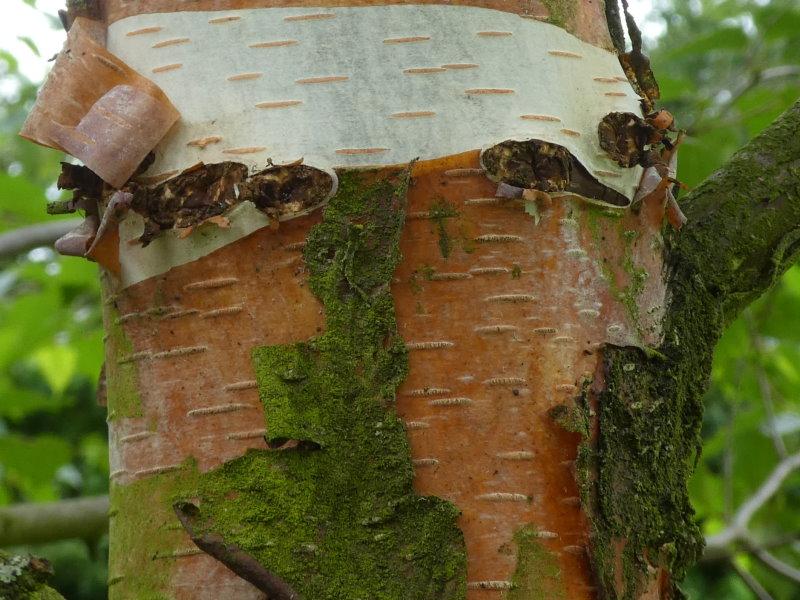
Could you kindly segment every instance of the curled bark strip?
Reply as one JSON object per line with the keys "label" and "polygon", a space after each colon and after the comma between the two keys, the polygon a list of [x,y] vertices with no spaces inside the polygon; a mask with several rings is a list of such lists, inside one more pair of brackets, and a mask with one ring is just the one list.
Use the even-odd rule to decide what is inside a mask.
{"label": "curled bark strip", "polygon": [[251,202],[260,210],[277,221],[317,207],[336,190],[336,181],[330,173],[296,162],[288,165],[273,165],[252,175],[244,163],[226,162],[207,165],[201,163],[156,186],[139,186],[133,183],[124,189],[131,192],[130,207],[145,218],[145,229],[139,240],[145,247],[164,230],[173,228],[187,230],[209,222],[225,227],[226,221],[217,219],[235,205],[245,201]]}
{"label": "curled bark strip", "polygon": [[550,193],[561,192],[568,192],[585,198],[592,199],[616,206],[626,206],[630,203],[625,196],[597,181],[575,157],[565,148],[559,145],[534,139],[521,142],[515,141],[506,141],[485,150],[481,156],[481,162],[486,171],[486,176],[493,181],[515,187]]}
{"label": "curled bark strip", "polygon": [[267,594],[270,600],[299,600],[300,596],[283,580],[270,572],[259,563],[250,555],[235,545],[226,543],[220,535],[213,533],[200,533],[195,530],[200,514],[199,508],[195,505],[188,502],[177,502],[172,506],[180,522],[195,544],[203,551],[223,564],[236,574]]}
{"label": "curled bark strip", "polygon": [[24,137],[39,144],[67,152],[75,156],[111,185],[121,187],[136,170],[150,151],[179,117],[178,112],[159,88],[105,49],[103,24],[79,16],[70,28],[67,41],[38,96],[35,104],[20,133]]}
{"label": "curled bark strip", "polygon": [[56,250],[61,254],[67,256],[72,256],[83,257],[94,240],[98,229],[98,221],[97,216],[91,214],[86,216],[85,220],[75,229],[56,240],[54,245]]}
{"label": "curled bark strip", "polygon": [[654,102],[660,98],[660,92],[658,84],[652,71],[649,58],[642,51],[642,37],[640,31],[628,9],[628,0],[622,0],[622,5],[629,36],[631,40],[632,51],[618,55],[620,63],[634,89],[642,96],[642,103],[647,113],[653,110]]}

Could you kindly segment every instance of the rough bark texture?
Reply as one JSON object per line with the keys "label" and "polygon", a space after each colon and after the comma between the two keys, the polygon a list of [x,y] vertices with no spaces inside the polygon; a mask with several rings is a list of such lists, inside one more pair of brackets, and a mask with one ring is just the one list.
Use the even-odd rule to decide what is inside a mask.
{"label": "rough bark texture", "polygon": [[702,552],[702,539],[694,522],[685,487],[700,449],[699,429],[702,417],[702,397],[707,387],[714,347],[725,326],[746,306],[767,289],[797,260],[800,235],[800,145],[796,133],[800,124],[799,102],[680,203],[689,220],[681,232],[667,232],[667,255],[669,306],[665,321],[664,345],[650,355],[633,348],[607,347],[603,367],[604,391],[583,406],[597,412],[593,439],[584,447],[585,467],[582,478],[594,530],[593,562],[609,597],[629,598],[681,595],[675,584]]}
{"label": "rough bark texture", "polygon": [[[507,598],[672,598],[680,595],[676,583],[703,547],[685,491],[699,444],[701,405],[715,340],[738,311],[770,285],[798,254],[798,106],[686,199],[688,223],[679,234],[660,230],[663,206],[647,202],[638,213],[594,206],[567,196],[548,206],[493,198],[494,185],[479,166],[476,151],[414,165],[411,186],[391,168],[370,176],[339,170],[340,188],[325,210],[260,229],[197,258],[126,287],[107,275],[106,292],[108,402],[112,449],[111,597],[264,598],[261,591],[222,566],[242,567],[258,582],[277,580],[307,600]],[[599,1],[545,0],[530,12],[513,2],[487,6],[547,19],[592,43],[611,48]],[[184,3],[154,1],[138,5],[104,2],[112,20],[132,12],[185,9]],[[194,507],[188,535],[172,507]],[[225,9],[255,4],[207,0],[196,7]],[[620,49],[619,14],[608,6],[614,44]],[[208,225],[183,241],[200,246]]]}

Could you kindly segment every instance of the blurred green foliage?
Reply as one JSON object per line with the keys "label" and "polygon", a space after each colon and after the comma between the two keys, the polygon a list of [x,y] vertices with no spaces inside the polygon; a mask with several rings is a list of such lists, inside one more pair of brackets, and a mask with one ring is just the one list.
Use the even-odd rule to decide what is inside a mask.
{"label": "blurred green foliage", "polygon": [[[800,3],[796,0],[660,0],[650,20],[665,25],[664,33],[650,45],[652,64],[662,89],[662,105],[677,116],[678,125],[690,134],[679,153],[679,178],[692,188],[800,97]],[[728,330],[717,348],[703,426],[704,450],[690,485],[691,498],[704,532],[708,535],[720,532],[730,515],[758,488],[780,459],[780,444],[791,454],[800,448],[800,269],[795,267]],[[750,526],[756,539],[786,541],[770,551],[790,565],[800,566],[800,473],[796,473],[757,515]],[[748,600],[755,596],[731,566],[725,561],[700,565],[691,572],[684,586],[691,599]],[[732,558],[738,566],[752,574],[776,600],[800,599],[800,585],[774,573],[743,551]],[[775,442],[769,431],[776,429],[781,441]]]}
{"label": "blurred green foliage", "polygon": [[[59,257],[50,250],[39,249],[0,263],[0,504],[24,501],[40,501],[102,493],[107,489],[108,468],[104,411],[95,401],[96,382],[102,360],[102,335],[96,267],[87,261]],[[654,69],[662,87],[662,105],[672,111],[690,135],[680,153],[680,177],[689,187],[696,185],[800,96],[800,4],[795,0],[659,0],[651,19],[666,26],[663,35],[649,43]],[[789,453],[800,450],[800,270],[794,268],[727,331],[717,351],[703,426],[704,450],[690,488],[697,515],[706,534],[718,533],[734,510],[756,490],[779,460],[781,443]],[[17,60],[0,45],[0,232],[51,218],[44,214],[46,193],[52,199],[60,154],[17,139],[16,134],[34,98],[36,86],[19,72]],[[96,600],[105,597],[107,539],[59,542],[34,549],[54,562],[57,573],[54,584],[69,600]],[[789,564],[800,565],[800,475],[795,474],[751,523],[756,539],[782,541],[771,551]],[[696,566],[685,585],[692,599],[747,600],[755,596],[727,561]],[[757,578],[776,600],[800,599],[798,586],[771,571],[743,551],[730,559]],[[38,52],[31,38],[21,39],[33,52]]]}
{"label": "blurred green foliage", "polygon": [[[0,504],[48,500],[106,493],[108,488],[108,453],[104,410],[96,404],[95,389],[102,358],[102,335],[97,268],[87,261],[60,257],[51,250],[41,248],[11,259],[0,259]],[[16,58],[0,45],[0,232],[51,219],[45,213],[46,197],[58,197],[54,185],[63,155],[22,140],[16,135],[35,97],[39,82],[28,81],[20,72]],[[70,600],[96,600],[105,597],[107,540],[70,540],[29,549],[52,560],[57,574],[52,583]],[[27,37],[23,41],[33,53],[39,53],[33,41]]]}

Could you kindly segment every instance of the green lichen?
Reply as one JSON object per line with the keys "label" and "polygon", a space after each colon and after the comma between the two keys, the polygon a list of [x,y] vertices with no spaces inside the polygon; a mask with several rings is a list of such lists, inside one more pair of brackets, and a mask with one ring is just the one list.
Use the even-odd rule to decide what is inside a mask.
{"label": "green lichen", "polygon": [[[664,567],[677,582],[683,577],[686,567],[698,558],[702,548],[702,539],[695,524],[686,489],[698,443],[696,427],[701,413],[699,400],[686,389],[687,373],[673,363],[666,364],[661,359],[649,358],[639,349],[608,347],[605,351],[605,388],[597,401],[597,419],[600,433],[595,446],[584,445],[578,463],[583,499],[587,505],[592,524],[592,560],[607,597],[633,599],[641,594],[649,579],[648,567]],[[612,548],[615,542],[624,543],[622,554],[622,573],[617,573],[617,562]],[[622,588],[615,583],[621,575]]]}
{"label": "green lichen", "polygon": [[526,526],[516,533],[514,539],[517,546],[517,566],[512,579],[512,588],[505,597],[506,600],[565,600],[564,588],[557,556],[546,548],[538,538],[536,530],[531,526]]}
{"label": "green lichen", "polygon": [[103,282],[104,298],[103,311],[104,327],[107,336],[106,343],[107,350],[105,368],[107,392],[108,420],[138,417],[142,416],[143,412],[139,389],[137,362],[134,358],[134,351],[133,344],[127,336],[119,319],[120,315],[115,303],[107,300],[111,295],[109,283]]}
{"label": "green lichen", "polygon": [[[701,552],[702,542],[685,489],[698,448],[697,429],[702,415],[700,400],[708,363],[696,364],[710,357],[714,336],[709,340],[685,332],[694,328],[709,331],[702,321],[709,318],[709,307],[700,302],[695,315],[701,322],[678,323],[668,318],[664,325],[668,339],[671,331],[693,336],[692,351],[676,347],[669,339],[657,350],[606,346],[603,351],[605,388],[592,405],[586,389],[573,406],[557,407],[550,415],[566,429],[584,434],[575,466],[581,498],[591,523],[591,560],[604,598],[629,600],[637,599],[652,582],[652,567],[660,567],[670,572],[673,598],[682,597],[676,584]],[[609,223],[598,210],[588,209],[585,222],[601,255],[609,234],[621,240],[624,252],[614,265],[609,257],[599,264],[613,297],[624,305],[633,323],[639,328],[639,300],[648,275],[634,260],[633,250],[640,233],[625,229],[621,219]],[[591,438],[589,424],[596,421],[598,436]]]}
{"label": "green lichen", "polygon": [[578,0],[542,0],[542,2],[548,10],[548,17],[547,22],[574,34],[576,30],[577,23],[576,18],[578,13],[579,5]]}
{"label": "green lichen", "polygon": [[306,600],[453,600],[465,597],[465,554],[462,535],[455,523],[459,511],[452,505],[438,498],[417,496],[413,491],[410,452],[404,428],[393,409],[396,389],[407,373],[406,348],[397,331],[389,284],[399,259],[399,238],[404,221],[407,173],[371,182],[366,174],[341,173],[338,192],[326,208],[323,221],[310,233],[305,252],[311,288],[324,304],[327,331],[309,342],[257,348],[252,352],[271,444],[297,439],[302,443],[294,449],[250,452],[201,477],[194,488],[186,489],[184,499],[200,503],[200,533],[213,532],[243,549],[296,590]]}
{"label": "green lichen", "polygon": [[453,243],[452,238],[447,228],[447,220],[459,216],[459,213],[452,204],[440,197],[429,209],[429,218],[435,225],[437,229],[438,235],[440,253],[443,258],[448,258],[452,251]]}
{"label": "green lichen", "polygon": [[13,555],[0,550],[0,597],[4,600],[64,600],[60,594],[48,586],[46,582],[53,573],[49,563],[45,560],[31,556]]}
{"label": "green lichen", "polygon": [[196,489],[199,474],[190,460],[179,470],[148,477],[126,485],[113,484],[110,489],[109,550],[109,598],[135,598],[139,600],[168,600],[173,597],[169,590],[170,576],[176,560],[181,560],[174,553],[192,549],[192,543],[187,541],[172,509],[173,498],[185,495],[188,490]]}
{"label": "green lichen", "polygon": [[624,223],[615,212],[600,209],[589,205],[586,211],[586,221],[596,247],[602,251],[606,241],[601,223],[602,218],[608,222],[612,218],[617,235],[624,243],[623,255],[619,265],[626,276],[624,284],[619,281],[615,271],[608,259],[602,258],[599,263],[602,276],[607,283],[612,296],[625,307],[626,311],[640,338],[643,339],[644,333],[642,328],[639,301],[649,275],[646,269],[636,263],[633,253],[634,246],[641,233],[637,231],[624,229]]}
{"label": "green lichen", "polygon": [[[605,390],[597,400],[598,439],[581,445],[578,466],[579,479],[592,525],[592,559],[605,598],[636,598],[648,581],[648,566],[661,566],[670,573],[671,597],[683,597],[676,585],[702,552],[703,539],[694,521],[686,486],[700,449],[699,431],[702,420],[702,398],[707,386],[714,348],[723,330],[747,304],[764,292],[800,255],[800,184],[796,164],[800,107],[800,102],[732,158],[726,166],[689,194],[682,205],[689,221],[680,232],[665,229],[667,286],[671,295],[663,325],[664,341],[654,354],[631,348],[605,347],[604,352]],[[623,543],[621,569],[617,568],[611,542]]]}

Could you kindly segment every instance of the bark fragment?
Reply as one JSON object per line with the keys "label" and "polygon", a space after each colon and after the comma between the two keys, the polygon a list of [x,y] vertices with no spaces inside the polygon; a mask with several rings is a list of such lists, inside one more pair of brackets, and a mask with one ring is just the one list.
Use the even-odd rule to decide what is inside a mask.
{"label": "bark fragment", "polygon": [[490,180],[520,188],[549,193],[565,192],[608,203],[617,206],[626,206],[630,203],[622,194],[605,186],[595,179],[577,159],[564,147],[539,140],[505,141],[482,152],[481,161]]}
{"label": "bark fragment", "polygon": [[155,145],[178,119],[179,114],[161,90],[153,83],[137,73],[104,47],[105,30],[102,23],[79,17],[71,25],[67,40],[20,133],[24,137],[39,144],[67,152],[78,158],[103,179],[115,187],[121,187],[136,170]]}
{"label": "bark fragment", "polygon": [[144,217],[145,229],[139,241],[146,246],[165,229],[182,229],[187,234],[202,223],[210,221],[224,227],[226,223],[219,219],[229,208],[244,201],[250,201],[263,212],[276,220],[289,215],[295,215],[322,203],[334,187],[333,177],[324,171],[301,164],[270,167],[251,175],[244,163],[224,162],[210,165],[198,164],[175,177],[154,187],[140,186],[131,183],[127,188],[133,195],[130,207]]}
{"label": "bark fragment", "polygon": [[642,51],[642,39],[640,31],[628,9],[628,0],[622,0],[623,9],[625,17],[628,34],[631,40],[632,51],[619,54],[619,61],[630,83],[642,98],[641,102],[646,113],[652,112],[655,101],[660,98],[660,92],[658,84],[652,71],[649,58]]}

